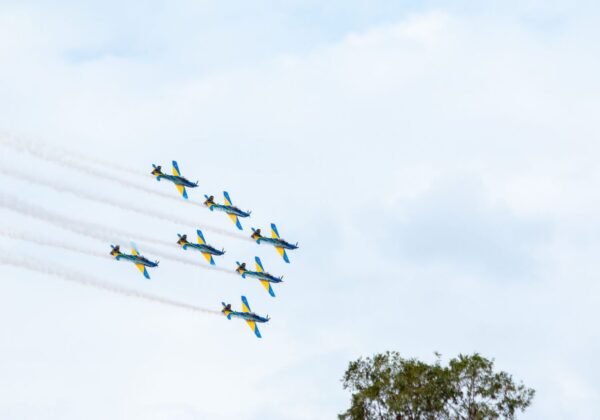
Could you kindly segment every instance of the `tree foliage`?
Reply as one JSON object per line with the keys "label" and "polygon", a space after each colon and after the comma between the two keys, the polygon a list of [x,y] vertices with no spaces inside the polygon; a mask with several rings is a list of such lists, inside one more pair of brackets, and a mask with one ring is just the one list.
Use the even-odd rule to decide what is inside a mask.
{"label": "tree foliage", "polygon": [[530,405],[535,393],[533,389],[525,387],[522,383],[516,384],[507,372],[494,372],[494,362],[483,357],[476,353],[472,355],[462,355],[450,360],[447,366],[441,366],[439,354],[434,364],[428,364],[415,359],[404,359],[396,352],[386,352],[375,356],[350,362],[342,380],[344,388],[352,392],[351,405],[347,411],[339,415],[340,420],[395,419],[399,420],[444,419],[462,419],[469,420],[492,419],[514,419],[518,411],[523,411]]}

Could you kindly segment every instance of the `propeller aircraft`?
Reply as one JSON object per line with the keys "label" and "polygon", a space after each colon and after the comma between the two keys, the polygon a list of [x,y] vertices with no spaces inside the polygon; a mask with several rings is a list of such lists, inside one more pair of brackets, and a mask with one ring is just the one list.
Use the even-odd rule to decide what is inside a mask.
{"label": "propeller aircraft", "polygon": [[256,324],[259,323],[267,323],[270,319],[267,314],[267,317],[262,317],[252,312],[245,296],[241,296],[242,304],[242,312],[235,311],[231,309],[231,304],[226,304],[222,302],[223,310],[222,308],[222,313],[230,320],[233,318],[239,318],[245,320],[249,326],[254,332],[258,338],[262,338],[259,330]]}
{"label": "propeller aircraft", "polygon": [[179,238],[177,244],[181,245],[184,250],[187,250],[188,248],[199,251],[211,265],[215,265],[214,261],[213,256],[219,256],[225,253],[224,249],[220,251],[208,244],[207,244],[201,231],[198,228],[197,233],[197,244],[188,242],[187,235],[178,234]]}
{"label": "propeller aircraft", "polygon": [[279,283],[283,282],[283,276],[276,277],[267,272],[265,272],[259,257],[255,257],[256,271],[251,271],[246,268],[246,263],[242,263],[236,262],[237,266],[236,272],[240,274],[244,278],[249,277],[258,279],[267,291],[272,297],[275,297],[275,294],[271,286],[271,283]]}
{"label": "propeller aircraft", "polygon": [[227,191],[223,191],[224,199],[224,204],[218,204],[214,202],[214,196],[209,196],[205,195],[206,201],[205,199],[204,205],[208,207],[211,211],[215,210],[225,212],[232,220],[239,230],[243,229],[241,224],[239,220],[240,217],[244,218],[250,216],[251,212],[249,211],[242,211],[237,207],[233,205],[229,195]]}
{"label": "propeller aircraft", "polygon": [[160,181],[161,179],[165,179],[173,183],[176,187],[184,199],[188,199],[186,187],[193,188],[198,187],[198,182],[194,183],[181,176],[178,166],[177,162],[173,160],[172,163],[172,175],[168,175],[163,173],[161,167],[154,164],[152,164],[153,168],[151,174],[155,176],[157,181]]}
{"label": "propeller aircraft", "polygon": [[254,239],[258,244],[265,243],[274,246],[286,263],[290,263],[289,259],[287,255],[286,250],[293,250],[298,248],[298,243],[292,244],[280,238],[276,225],[272,223],[271,226],[271,238],[266,237],[261,235],[261,229],[256,229],[252,228],[253,233],[250,238]]}
{"label": "propeller aircraft", "polygon": [[153,262],[142,256],[134,243],[132,243],[132,249],[131,254],[126,254],[120,251],[120,245],[111,245],[112,249],[110,253],[117,261],[125,261],[133,263],[139,270],[143,274],[146,279],[151,279],[146,268],[147,267],[157,267],[159,263],[158,261]]}

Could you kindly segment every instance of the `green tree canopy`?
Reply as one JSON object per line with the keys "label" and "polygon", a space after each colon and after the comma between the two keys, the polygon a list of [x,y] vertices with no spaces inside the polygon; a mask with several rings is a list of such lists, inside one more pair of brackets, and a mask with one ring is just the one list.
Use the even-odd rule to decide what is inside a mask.
{"label": "green tree canopy", "polygon": [[350,362],[342,380],[344,388],[352,392],[351,407],[338,417],[343,420],[394,419],[400,420],[443,419],[463,419],[467,420],[492,419],[514,419],[518,411],[523,411],[531,404],[535,391],[513,381],[512,376],[505,372],[494,372],[494,362],[483,357],[476,353],[472,355],[461,355],[450,360],[447,366],[441,366],[439,354],[435,363],[428,364],[415,359],[404,359],[396,352],[386,352],[375,356]]}

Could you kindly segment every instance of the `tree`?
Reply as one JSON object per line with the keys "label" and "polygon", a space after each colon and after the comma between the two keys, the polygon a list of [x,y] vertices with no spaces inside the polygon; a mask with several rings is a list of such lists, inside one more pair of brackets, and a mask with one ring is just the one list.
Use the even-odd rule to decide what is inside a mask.
{"label": "tree", "polygon": [[340,420],[364,420],[379,419],[414,420],[463,419],[467,420],[498,419],[514,419],[517,411],[523,411],[531,404],[535,391],[521,384],[516,384],[507,372],[494,372],[493,368],[494,362],[483,357],[476,353],[472,355],[461,355],[449,361],[448,366],[441,366],[439,353],[434,364],[429,364],[413,359],[404,359],[396,352],[386,352],[375,356],[350,362],[342,380],[344,388],[352,392],[351,405],[347,411],[339,415]]}

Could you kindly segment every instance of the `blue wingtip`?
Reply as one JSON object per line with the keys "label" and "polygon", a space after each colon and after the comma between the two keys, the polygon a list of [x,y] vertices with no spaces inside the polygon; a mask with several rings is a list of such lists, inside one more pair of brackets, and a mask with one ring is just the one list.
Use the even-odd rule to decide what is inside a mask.
{"label": "blue wingtip", "polygon": [[288,257],[286,252],[284,250],[283,258],[285,262],[289,264],[290,262],[289,258]]}
{"label": "blue wingtip", "polygon": [[259,327],[255,327],[255,334],[258,338],[262,338],[262,337],[258,328]]}
{"label": "blue wingtip", "polygon": [[269,293],[272,297],[276,297],[276,296],[271,286],[269,284]]}
{"label": "blue wingtip", "polygon": [[243,230],[242,226],[239,220],[239,217],[236,222],[236,225],[239,230]]}

